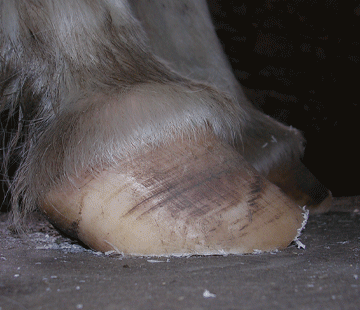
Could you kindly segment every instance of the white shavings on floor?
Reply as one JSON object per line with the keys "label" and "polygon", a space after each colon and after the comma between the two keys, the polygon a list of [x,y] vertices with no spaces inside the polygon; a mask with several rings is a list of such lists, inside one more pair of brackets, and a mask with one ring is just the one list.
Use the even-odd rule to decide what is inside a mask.
{"label": "white shavings on floor", "polygon": [[29,215],[25,224],[27,228],[24,233],[17,233],[11,225],[9,227],[9,213],[0,214],[0,231],[5,236],[5,240],[1,240],[6,244],[12,245],[10,244],[24,243],[38,250],[58,250],[69,253],[74,253],[85,252],[94,253],[94,251],[85,248],[76,242],[62,235],[42,216],[38,213],[34,212],[33,214]]}
{"label": "white shavings on floor", "polygon": [[215,298],[216,296],[217,295],[212,293],[206,289],[205,290],[203,293],[203,297],[206,298]]}
{"label": "white shavings on floor", "polygon": [[165,260],[167,261],[158,260],[148,259],[147,262],[152,263],[159,263],[170,262],[170,259]]}
{"label": "white shavings on floor", "polygon": [[302,242],[298,240],[294,240],[295,243],[298,249],[305,249],[306,247]]}
{"label": "white shavings on floor", "polygon": [[225,257],[229,255],[229,253],[228,253],[224,250],[218,250],[218,254],[216,255],[220,255]]}
{"label": "white shavings on floor", "polygon": [[73,253],[86,252],[93,252],[92,250],[86,249],[80,245],[78,244],[73,244],[69,242],[64,238],[57,236],[50,236],[50,235],[39,232],[35,233],[29,234],[30,239],[40,245],[36,246],[36,249],[41,250],[61,250],[67,252]]}
{"label": "white shavings on floor", "polygon": [[41,246],[37,246],[36,249],[41,250],[60,250],[71,253],[88,252],[94,252],[91,250],[86,249],[79,245],[67,243],[63,243],[59,244],[53,243],[55,244],[49,244]]}
{"label": "white shavings on floor", "polygon": [[307,247],[298,239],[300,236],[302,231],[305,227],[306,224],[308,220],[309,214],[309,210],[306,209],[306,206],[305,206],[302,208],[304,212],[303,213],[303,217],[304,219],[301,226],[297,231],[297,234],[293,241],[298,248],[300,249],[304,249]]}
{"label": "white shavings on floor", "polygon": [[107,256],[114,254],[118,254],[119,253],[113,250],[109,250],[111,251],[107,251],[103,253]]}
{"label": "white shavings on floor", "polygon": [[[111,254],[115,252],[116,252],[116,253],[121,255],[124,256],[124,253],[120,251],[117,247],[108,241],[104,239],[103,241],[109,245],[114,249],[106,252],[104,253],[107,255]],[[109,254],[106,254],[107,253]]]}

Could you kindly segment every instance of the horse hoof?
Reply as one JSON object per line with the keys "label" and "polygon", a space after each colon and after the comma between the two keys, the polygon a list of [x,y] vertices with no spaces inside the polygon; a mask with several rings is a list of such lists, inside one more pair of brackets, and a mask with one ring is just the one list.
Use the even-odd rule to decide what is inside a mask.
{"label": "horse hoof", "polygon": [[255,251],[269,251],[286,247],[296,238],[303,225],[304,219],[303,210],[271,183],[259,175],[234,149],[211,134],[207,133],[198,138],[184,137],[168,143],[140,151],[132,156],[121,160],[116,168],[100,172],[94,176],[84,174],[68,183],[52,188],[41,201],[40,207],[54,224],[65,232],[80,239],[91,248],[105,252],[111,250],[128,255],[171,256],[251,253]]}

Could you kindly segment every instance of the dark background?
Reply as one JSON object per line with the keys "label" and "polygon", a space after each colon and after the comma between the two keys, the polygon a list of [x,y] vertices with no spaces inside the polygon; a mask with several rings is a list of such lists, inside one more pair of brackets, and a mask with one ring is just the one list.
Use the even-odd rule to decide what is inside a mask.
{"label": "dark background", "polygon": [[286,124],[301,129],[307,141],[304,162],[317,178],[332,191],[334,196],[360,195],[359,168],[360,145],[358,140],[360,108],[359,102],[360,32],[360,2],[335,0],[311,1],[290,0],[240,1],[208,0],[209,6],[217,33],[229,58],[235,74],[249,98],[259,109]]}

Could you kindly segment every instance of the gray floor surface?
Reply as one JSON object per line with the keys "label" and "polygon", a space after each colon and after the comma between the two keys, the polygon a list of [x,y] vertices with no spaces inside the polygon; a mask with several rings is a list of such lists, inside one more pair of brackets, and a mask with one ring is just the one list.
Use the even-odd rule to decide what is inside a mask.
{"label": "gray floor surface", "polygon": [[360,309],[360,226],[359,197],[336,200],[334,211],[348,211],[311,216],[300,240],[306,245],[306,249],[300,249],[293,245],[282,251],[255,255],[176,258],[131,258],[112,254],[107,255],[87,250],[74,242],[60,235],[47,224],[37,219],[32,220],[32,226],[28,238],[20,238],[5,225],[6,214],[0,216],[0,310],[21,309],[174,309]]}

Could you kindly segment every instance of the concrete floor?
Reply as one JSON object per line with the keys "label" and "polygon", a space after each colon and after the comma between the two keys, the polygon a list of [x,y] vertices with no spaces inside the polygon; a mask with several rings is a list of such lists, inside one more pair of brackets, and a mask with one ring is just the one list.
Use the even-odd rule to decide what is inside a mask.
{"label": "concrete floor", "polygon": [[12,233],[5,224],[6,214],[0,216],[0,310],[21,309],[177,309],[360,309],[360,226],[359,197],[345,199],[338,199],[334,205],[333,211],[347,211],[311,216],[304,232],[300,239],[306,246],[306,249],[299,249],[293,245],[282,251],[257,255],[196,257],[182,258],[130,258],[117,255],[106,255],[87,250],[74,242],[60,235],[47,224],[34,217],[28,239],[22,239]]}

